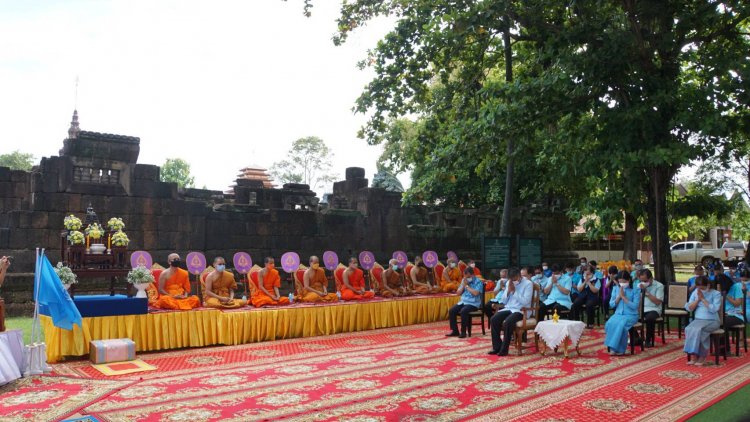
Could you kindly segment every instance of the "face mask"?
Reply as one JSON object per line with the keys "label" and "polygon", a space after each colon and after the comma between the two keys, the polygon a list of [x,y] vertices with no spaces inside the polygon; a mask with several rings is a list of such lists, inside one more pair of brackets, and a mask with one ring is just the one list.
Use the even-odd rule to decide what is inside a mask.
{"label": "face mask", "polygon": [[623,287],[623,289],[629,287],[629,283],[619,283],[622,289]]}
{"label": "face mask", "polygon": [[584,262],[583,260],[580,264],[581,266],[585,266],[586,264],[585,260]]}
{"label": "face mask", "polygon": [[275,264],[274,263],[270,263],[266,265],[266,268],[269,269],[273,269],[275,268]]}
{"label": "face mask", "polygon": [[543,266],[542,268],[544,271],[548,270],[548,267],[547,266]]}
{"label": "face mask", "polygon": [[572,276],[573,275],[573,271],[569,271],[567,274]]}
{"label": "face mask", "polygon": [[318,269],[319,267],[319,263],[311,263],[311,267],[314,269]]}
{"label": "face mask", "polygon": [[513,281],[513,283],[516,287],[517,286],[520,284],[520,280],[515,280],[517,281]]}
{"label": "face mask", "polygon": [[220,265],[216,265],[216,267],[215,267],[217,271],[222,272],[225,270],[225,265],[223,264],[218,264]]}
{"label": "face mask", "polygon": [[476,264],[472,263],[469,265],[471,268],[475,268]]}
{"label": "face mask", "polygon": [[398,265],[393,265],[392,267],[393,271],[398,271],[399,268]]}
{"label": "face mask", "polygon": [[456,266],[456,264],[455,263],[451,263],[450,266],[451,268],[455,268]]}
{"label": "face mask", "polygon": [[181,261],[179,260],[181,259],[174,259],[170,264],[171,267],[179,267]]}
{"label": "face mask", "polygon": [[708,290],[708,286],[701,286],[700,289],[705,292],[706,291]]}
{"label": "face mask", "polygon": [[639,270],[643,268],[643,265],[641,264],[636,264],[635,267],[636,270]]}

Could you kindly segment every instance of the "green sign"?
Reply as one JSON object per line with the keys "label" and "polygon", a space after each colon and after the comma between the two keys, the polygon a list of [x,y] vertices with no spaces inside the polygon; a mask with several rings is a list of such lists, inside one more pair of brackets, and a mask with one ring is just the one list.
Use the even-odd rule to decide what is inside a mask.
{"label": "green sign", "polygon": [[518,243],[518,259],[520,267],[531,266],[537,266],[542,264],[542,238],[528,238],[520,237]]}
{"label": "green sign", "polygon": [[482,253],[483,265],[484,270],[506,268],[510,267],[511,261],[511,246],[512,242],[510,237],[483,237]]}

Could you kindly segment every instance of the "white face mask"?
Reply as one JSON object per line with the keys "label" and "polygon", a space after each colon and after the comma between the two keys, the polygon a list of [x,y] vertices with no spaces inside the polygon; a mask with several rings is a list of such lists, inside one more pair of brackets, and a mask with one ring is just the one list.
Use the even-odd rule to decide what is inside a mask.
{"label": "white face mask", "polygon": [[476,264],[474,263],[472,263],[469,265],[471,268],[475,268]]}
{"label": "white face mask", "polygon": [[516,287],[517,286],[520,284],[520,280],[515,280],[517,281],[513,281],[513,283]]}
{"label": "white face mask", "polygon": [[548,267],[547,266],[543,266],[542,268],[544,271],[548,270]]}
{"label": "white face mask", "polygon": [[450,266],[450,268],[455,268],[456,266],[456,264],[455,263],[451,263]]}
{"label": "white face mask", "polygon": [[619,283],[622,289],[623,287],[623,289],[629,287],[629,283],[625,282],[627,283]]}

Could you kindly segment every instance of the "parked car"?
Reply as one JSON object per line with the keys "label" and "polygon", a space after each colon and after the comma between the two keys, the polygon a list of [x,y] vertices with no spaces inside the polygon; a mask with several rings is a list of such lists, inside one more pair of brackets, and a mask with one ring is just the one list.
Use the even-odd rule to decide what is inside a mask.
{"label": "parked car", "polygon": [[740,261],[744,260],[746,254],[747,248],[747,244],[742,241],[733,240],[725,242],[720,248],[729,249],[729,256],[727,260],[732,261]]}
{"label": "parked car", "polygon": [[676,263],[701,264],[705,267],[717,260],[728,261],[730,256],[730,249],[724,248],[715,249],[711,248],[704,248],[702,243],[698,241],[690,241],[686,242],[681,242],[674,244],[671,248],[672,262]]}

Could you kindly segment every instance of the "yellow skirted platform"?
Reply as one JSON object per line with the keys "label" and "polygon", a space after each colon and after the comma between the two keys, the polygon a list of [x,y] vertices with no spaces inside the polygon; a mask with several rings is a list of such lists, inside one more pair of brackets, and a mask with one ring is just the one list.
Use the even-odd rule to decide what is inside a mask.
{"label": "yellow skirted platform", "polygon": [[66,356],[81,356],[89,354],[89,341],[102,339],[129,338],[135,341],[137,352],[218,345],[231,345],[272,340],[315,336],[401,326],[438,321],[447,319],[448,311],[460,298],[456,295],[440,295],[388,300],[377,300],[370,302],[325,304],[229,311],[210,309],[154,313],[150,314],[83,318],[83,327],[74,326],[74,330],[69,331],[53,326],[51,318],[41,315],[47,349],[47,360],[51,363],[57,362]]}

